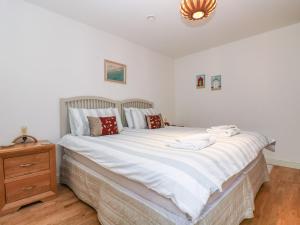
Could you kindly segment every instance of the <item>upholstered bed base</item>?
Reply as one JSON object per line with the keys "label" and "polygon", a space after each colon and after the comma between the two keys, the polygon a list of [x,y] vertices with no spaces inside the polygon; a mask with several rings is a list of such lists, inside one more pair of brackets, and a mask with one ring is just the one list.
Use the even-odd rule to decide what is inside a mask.
{"label": "upholstered bed base", "polygon": [[[99,220],[102,225],[186,225],[192,223],[185,218],[173,214],[156,206],[140,197],[129,192],[126,189],[95,172],[86,168],[78,162],[65,158],[64,156],[61,171],[61,182],[69,186],[80,199],[93,207],[97,212]],[[254,209],[254,199],[259,189],[264,182],[268,181],[268,173],[265,159],[262,152],[254,162],[249,165],[239,177],[235,183],[218,199],[207,207],[196,225],[239,225],[242,220],[246,218],[252,218]]]}

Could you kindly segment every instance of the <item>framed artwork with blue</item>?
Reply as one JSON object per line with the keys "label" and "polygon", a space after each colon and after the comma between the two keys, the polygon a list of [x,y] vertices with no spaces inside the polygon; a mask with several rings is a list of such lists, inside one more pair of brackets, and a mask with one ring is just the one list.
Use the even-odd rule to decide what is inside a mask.
{"label": "framed artwork with blue", "polygon": [[211,90],[215,91],[216,90],[221,90],[222,88],[222,80],[221,75],[214,75],[216,76],[211,76]]}
{"label": "framed artwork with blue", "polygon": [[104,63],[104,69],[105,81],[109,81],[124,84],[126,84],[126,75],[127,69],[126,65],[112,61],[108,60],[105,60]]}

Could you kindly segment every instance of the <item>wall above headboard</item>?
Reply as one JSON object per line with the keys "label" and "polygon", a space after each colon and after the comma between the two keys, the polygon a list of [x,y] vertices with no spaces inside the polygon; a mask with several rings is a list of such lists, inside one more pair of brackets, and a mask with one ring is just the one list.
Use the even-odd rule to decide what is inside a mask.
{"label": "wall above headboard", "polygon": [[[151,100],[160,111],[170,119],[174,118],[173,83],[173,59],[113,35],[72,20],[23,1],[13,1],[5,0],[0,9],[0,17],[5,18],[2,28],[0,57],[2,62],[0,69],[0,95],[1,109],[0,125],[0,142],[9,142],[18,135],[21,126],[27,126],[30,134],[40,139],[48,139],[53,142],[57,142],[60,136],[60,122],[59,99],[64,97],[79,96],[105,96],[112,99],[119,100],[136,97]],[[109,59],[127,64],[127,84],[123,85],[104,81],[104,59]]]}

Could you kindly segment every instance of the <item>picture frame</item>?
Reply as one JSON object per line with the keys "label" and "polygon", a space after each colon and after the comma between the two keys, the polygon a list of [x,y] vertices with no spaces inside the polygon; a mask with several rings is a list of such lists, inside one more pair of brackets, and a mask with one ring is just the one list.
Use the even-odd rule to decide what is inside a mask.
{"label": "picture frame", "polygon": [[196,87],[197,89],[201,89],[205,88],[206,80],[206,75],[202,74],[203,75],[196,75]]}
{"label": "picture frame", "polygon": [[216,76],[211,76],[211,89],[212,91],[221,90],[222,88],[222,79],[221,75],[214,75]]}
{"label": "picture frame", "polygon": [[122,84],[126,84],[127,72],[127,66],[124,64],[105,59],[104,62],[104,77],[105,81],[113,82]]}

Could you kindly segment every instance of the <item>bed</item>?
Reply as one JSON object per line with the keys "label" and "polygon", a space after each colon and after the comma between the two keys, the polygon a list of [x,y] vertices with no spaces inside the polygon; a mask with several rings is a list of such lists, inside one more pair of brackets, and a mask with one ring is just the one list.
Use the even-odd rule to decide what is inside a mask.
{"label": "bed", "polygon": [[[152,161],[155,154],[155,159],[161,163],[152,164],[164,168],[164,164],[170,164],[175,162],[181,165],[181,160],[193,163],[198,163],[189,159],[197,157],[194,152],[184,153],[167,149],[164,144],[165,139],[201,131],[201,130],[193,128],[168,127],[154,131],[125,129],[121,134],[114,137],[107,137],[101,140],[88,137],[74,137],[70,135],[70,128],[68,120],[68,108],[118,108],[120,112],[122,123],[126,126],[124,107],[147,108],[153,107],[153,103],[140,99],[134,99],[122,101],[115,101],[99,97],[76,97],[61,100],[61,134],[64,138],[61,172],[61,182],[69,186],[80,199],[90,205],[96,210],[100,222],[104,225],[134,225],[187,225],[191,224],[204,225],[238,225],[244,218],[253,218],[254,204],[254,199],[261,185],[268,180],[268,173],[266,163],[262,151],[265,145],[258,146],[259,151],[251,155],[249,150],[247,160],[238,168],[232,167],[232,176],[220,181],[219,189],[212,189],[204,203],[199,207],[191,197],[182,198],[181,194],[188,197],[189,192],[185,192],[184,188],[179,190],[176,198],[161,190],[143,180],[145,175],[152,174],[151,181],[156,181],[156,171],[140,175],[139,172],[149,169],[147,161],[139,164],[141,170],[129,171],[123,169],[132,157],[131,165],[138,153],[148,154],[151,152]],[[104,162],[110,162],[111,158],[103,158],[102,154],[113,151],[120,155],[115,164],[111,166]],[[236,147],[240,137],[224,144],[231,144]],[[218,162],[209,164],[210,168],[221,167]],[[241,139],[241,148],[246,148],[249,144],[242,145],[245,141]],[[163,173],[158,170],[158,175],[168,176],[167,172]],[[181,174],[179,168],[173,168],[176,174]],[[102,148],[92,152],[93,146]],[[151,145],[146,143],[146,139],[151,140]],[[215,149],[202,154],[211,154]],[[231,163],[230,159],[225,163]],[[108,152],[105,148],[112,150]],[[131,146],[126,148],[122,146]],[[96,141],[97,143],[89,144]]]}

